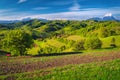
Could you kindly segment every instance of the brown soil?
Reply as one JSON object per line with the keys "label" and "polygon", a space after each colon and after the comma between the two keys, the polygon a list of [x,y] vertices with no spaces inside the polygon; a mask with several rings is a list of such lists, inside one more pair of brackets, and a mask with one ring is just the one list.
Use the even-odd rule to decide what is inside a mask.
{"label": "brown soil", "polygon": [[[1,63],[0,66],[0,75],[5,75],[15,73],[29,72],[31,71],[45,69],[57,67],[59,67],[71,64],[82,64],[94,62],[100,62],[109,60],[118,59],[120,58],[120,52],[112,52],[108,53],[103,53],[108,55],[104,56],[106,55],[102,56],[96,56],[88,54],[89,55],[78,56],[74,55],[76,56],[71,56],[55,59],[44,62],[39,62],[41,61],[30,63],[28,63],[24,64],[19,62],[15,63],[6,63],[8,62],[4,63]],[[98,53],[96,54],[100,54],[102,53]]]}

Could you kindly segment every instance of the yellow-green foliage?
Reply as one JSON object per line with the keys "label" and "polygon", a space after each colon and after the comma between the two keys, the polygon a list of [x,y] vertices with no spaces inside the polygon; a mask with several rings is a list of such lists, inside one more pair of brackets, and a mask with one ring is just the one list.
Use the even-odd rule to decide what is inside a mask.
{"label": "yellow-green foliage", "polygon": [[72,35],[66,38],[69,40],[78,41],[79,41],[84,39],[85,38],[78,35]]}
{"label": "yellow-green foliage", "polygon": [[73,52],[74,51],[73,48],[70,48],[63,51],[64,52]]}
{"label": "yellow-green foliage", "polygon": [[47,27],[48,26],[44,25],[40,27],[35,29],[35,30],[40,31],[44,31]]}
{"label": "yellow-green foliage", "polygon": [[27,48],[31,48],[31,46],[33,43],[33,41],[31,35],[25,32],[26,31],[18,30],[12,30],[6,35],[5,36],[5,37],[2,41],[2,48],[8,52],[12,53],[10,54],[15,56],[18,55],[22,55],[26,54],[26,50]]}
{"label": "yellow-green foliage", "polygon": [[46,43],[44,41],[34,40],[34,43],[39,47],[45,47]]}
{"label": "yellow-green foliage", "polygon": [[111,36],[112,37],[102,38],[101,38],[103,45],[102,46],[103,48],[110,47],[111,41],[113,37],[115,38],[115,44],[118,46],[120,46],[120,36]]}
{"label": "yellow-green foliage", "polygon": [[94,38],[90,38],[86,40],[84,44],[82,46],[84,45],[84,48],[87,49],[97,49],[101,48],[102,44],[101,40],[99,38],[95,37]]}
{"label": "yellow-green foliage", "polygon": [[39,47],[34,47],[30,49],[28,49],[27,53],[30,55],[38,55]]}
{"label": "yellow-green foliage", "polygon": [[54,47],[58,47],[56,48],[60,47],[59,48],[65,45],[64,44],[64,43],[58,41],[53,39],[49,39],[51,40],[47,40],[46,45],[53,46]]}
{"label": "yellow-green foliage", "polygon": [[71,31],[71,28],[70,27],[66,27],[65,26],[64,31]]}

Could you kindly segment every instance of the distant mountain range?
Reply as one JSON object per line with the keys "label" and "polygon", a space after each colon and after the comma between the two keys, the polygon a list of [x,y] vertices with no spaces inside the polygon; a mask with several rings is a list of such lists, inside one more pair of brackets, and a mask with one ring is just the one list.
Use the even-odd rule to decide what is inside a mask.
{"label": "distant mountain range", "polygon": [[[120,18],[119,20],[114,17],[111,13],[106,13],[108,14],[105,14],[103,18],[95,17],[87,19],[87,20],[91,20],[104,21],[112,20],[116,21],[120,21]],[[22,21],[23,22],[33,20],[32,18],[28,17],[29,18],[25,18],[21,20],[0,20],[0,23],[3,24],[12,23],[21,22]],[[49,21],[46,19],[38,18],[38,20],[41,20],[47,22],[45,21]]]}
{"label": "distant mountain range", "polygon": [[[29,18],[25,18],[21,20],[0,20],[0,23],[3,24],[13,23],[20,22],[24,22],[28,21],[33,20],[32,18],[28,17]],[[49,20],[45,19],[40,18],[40,19],[37,20],[41,20],[45,22]]]}
{"label": "distant mountain range", "polygon": [[0,23],[5,24],[10,23],[14,23],[22,21],[28,21],[32,19],[30,18],[25,18],[21,20],[0,20]]}
{"label": "distant mountain range", "polygon": [[103,18],[95,17],[89,19],[87,20],[92,20],[105,21],[112,20],[116,21],[120,21],[120,20],[117,19],[110,13],[106,14],[105,14]]}
{"label": "distant mountain range", "polygon": [[13,23],[21,21],[19,20],[0,20],[0,23],[4,23],[2,24],[7,23]]}

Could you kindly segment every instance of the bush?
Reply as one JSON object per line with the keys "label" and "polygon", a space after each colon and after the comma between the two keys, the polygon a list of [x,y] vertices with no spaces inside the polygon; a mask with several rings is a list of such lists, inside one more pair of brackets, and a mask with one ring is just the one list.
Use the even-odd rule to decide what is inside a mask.
{"label": "bush", "polygon": [[28,55],[32,55],[32,56],[40,54],[39,53],[39,47],[34,47],[29,49],[28,48],[27,53]]}
{"label": "bush", "polygon": [[116,46],[115,41],[116,41],[114,37],[113,37],[111,41],[111,42],[110,46],[115,48]]}
{"label": "bush", "polygon": [[105,38],[106,37],[110,36],[110,33],[108,29],[107,31],[107,28],[102,27],[101,29],[100,27],[99,37]]}
{"label": "bush", "polygon": [[96,49],[101,48],[102,44],[101,40],[98,38],[91,38],[86,40],[84,45],[85,49]]}
{"label": "bush", "polygon": [[84,50],[85,49],[84,46],[84,40],[82,40],[80,41],[76,43],[75,42],[74,49],[75,51]]}
{"label": "bush", "polygon": [[30,48],[33,42],[32,39],[31,35],[30,35],[24,31],[20,30],[13,30],[9,32],[2,41],[2,48],[6,51],[11,53],[11,55],[15,56],[27,54],[24,52],[26,52],[27,48]]}

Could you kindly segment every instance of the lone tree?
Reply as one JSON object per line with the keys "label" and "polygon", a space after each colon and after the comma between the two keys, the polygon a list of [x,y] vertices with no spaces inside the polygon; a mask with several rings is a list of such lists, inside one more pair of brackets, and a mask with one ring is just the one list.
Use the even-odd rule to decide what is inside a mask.
{"label": "lone tree", "polygon": [[98,38],[91,38],[86,40],[84,45],[85,49],[96,49],[101,48],[102,44],[101,40]]}
{"label": "lone tree", "polygon": [[75,51],[84,50],[85,49],[84,46],[84,40],[80,40],[79,42],[75,43],[74,48]]}
{"label": "lone tree", "polygon": [[4,39],[2,41],[2,48],[6,51],[10,52],[12,54],[10,55],[16,56],[21,55],[25,55],[26,53],[27,48],[30,48],[33,42],[32,39],[31,35],[25,32],[26,31],[18,30],[13,30],[11,31],[7,34],[6,35]]}

